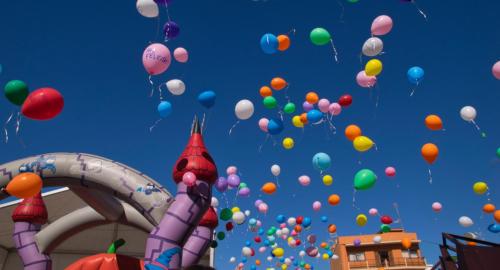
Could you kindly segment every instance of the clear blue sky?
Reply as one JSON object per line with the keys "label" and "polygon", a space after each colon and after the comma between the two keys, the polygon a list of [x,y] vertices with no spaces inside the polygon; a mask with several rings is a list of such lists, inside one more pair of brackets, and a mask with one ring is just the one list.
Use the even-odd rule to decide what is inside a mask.
{"label": "clear blue sky", "polygon": [[[1,163],[30,155],[56,151],[87,152],[120,161],[146,173],[176,193],[170,171],[187,140],[193,115],[206,112],[196,101],[196,96],[204,89],[213,89],[218,95],[216,105],[209,113],[205,141],[221,172],[229,165],[238,165],[244,181],[253,189],[249,199],[238,199],[236,205],[257,215],[252,203],[260,196],[259,187],[272,178],[269,168],[274,162],[282,166],[281,187],[275,195],[262,197],[271,206],[268,216],[259,216],[266,228],[277,223],[273,220],[277,214],[310,216],[313,220],[313,230],[321,240],[327,239],[326,225],[319,222],[320,215],[326,215],[337,225],[339,234],[346,235],[376,232],[381,222],[373,217],[362,229],[355,225],[355,218],[360,212],[352,207],[353,176],[360,168],[371,168],[380,178],[373,189],[356,194],[357,204],[365,214],[372,207],[394,217],[393,203],[398,202],[405,230],[417,232],[422,241],[423,253],[433,264],[436,260],[441,231],[462,234],[468,231],[482,232],[484,239],[499,242],[499,236],[488,232],[485,227],[494,221],[491,216],[481,216],[481,208],[488,198],[472,193],[472,184],[482,179],[490,186],[490,199],[500,205],[500,161],[495,155],[500,136],[500,82],[491,75],[492,64],[500,59],[500,38],[498,24],[500,1],[417,1],[429,16],[427,23],[412,5],[395,0],[374,1],[366,0],[353,4],[340,0],[345,8],[342,23],[340,5],[335,1],[238,0],[228,1],[199,1],[175,0],[170,8],[170,15],[181,27],[181,36],[167,45],[172,49],[182,45],[190,51],[189,64],[173,63],[166,73],[153,79],[158,83],[178,77],[186,82],[188,91],[181,97],[167,97],[173,103],[173,114],[150,133],[148,129],[158,118],[156,111],[158,98],[148,98],[150,88],[141,61],[142,50],[156,37],[157,20],[141,17],[136,11],[134,1],[4,1],[0,6],[0,63],[4,67],[0,79],[2,85],[12,79],[23,79],[34,89],[48,85],[57,89],[65,96],[65,108],[60,116],[49,122],[23,121],[21,136],[25,149],[12,135],[9,143],[0,145]],[[291,85],[288,93],[294,102],[301,103],[306,92],[312,90],[333,101],[345,93],[351,93],[354,104],[334,120],[340,134],[328,136],[323,126],[306,127],[304,135],[289,122],[276,140],[280,142],[285,135],[296,138],[296,147],[289,152],[268,142],[260,153],[258,148],[266,136],[257,128],[258,118],[276,116],[276,111],[265,110],[257,90],[275,76],[283,76]],[[381,58],[385,66],[378,83],[380,102],[376,109],[374,100],[377,95],[357,86],[354,79],[361,66],[358,58],[362,43],[370,36],[371,21],[380,14],[391,15],[395,25],[391,33],[383,37],[386,53]],[[224,265],[231,256],[239,257],[244,241],[254,237],[243,225],[221,242],[217,251],[217,264]],[[297,31],[287,52],[268,56],[259,49],[259,39],[263,33],[287,33],[291,28]],[[359,155],[341,133],[351,123],[357,123],[378,144],[378,150]],[[316,47],[308,41],[309,30],[320,25],[331,31],[341,63],[334,63],[330,47]],[[312,168],[311,159],[315,152],[327,152],[332,158],[333,186],[323,187],[319,173]],[[228,131],[236,120],[233,112],[235,103],[242,98],[252,99],[257,111],[250,120],[241,123],[229,137]],[[427,142],[435,142],[442,152],[432,168],[434,183],[429,185],[427,167],[420,155],[420,146]],[[406,78],[406,69],[416,65],[425,68],[426,76],[413,98],[409,96],[411,87]],[[472,104],[478,111],[477,122],[488,136],[483,139],[475,128],[460,118],[459,109]],[[425,116],[431,113],[441,115],[446,132],[431,132],[422,124]],[[0,119],[6,119],[14,107],[5,99],[0,99]],[[457,223],[462,214],[471,217],[477,225],[466,230]],[[338,193],[343,200],[337,208],[328,206],[326,200],[331,193]],[[391,181],[382,172],[386,166],[396,166],[398,176]],[[312,176],[312,185],[301,187],[296,178],[303,174]],[[434,200],[443,203],[443,211],[437,215],[430,209]],[[314,214],[311,205],[314,200],[323,201],[323,210]],[[316,269],[325,269],[327,264],[310,258]],[[297,256],[298,250],[287,249],[286,255]],[[277,97],[283,104],[284,96],[280,92]],[[265,261],[267,254],[256,257]],[[163,9],[161,21],[167,20]]]}

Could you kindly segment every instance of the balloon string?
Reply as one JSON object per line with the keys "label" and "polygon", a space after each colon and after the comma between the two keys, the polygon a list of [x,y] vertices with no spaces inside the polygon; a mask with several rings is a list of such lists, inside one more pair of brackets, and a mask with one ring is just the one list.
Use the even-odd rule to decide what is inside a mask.
{"label": "balloon string", "polygon": [[148,80],[151,86],[151,90],[150,97],[152,97],[154,93],[154,82],[152,81],[152,77],[150,74],[148,77]]}
{"label": "balloon string", "polygon": [[160,16],[158,16],[157,19],[157,26],[156,33],[155,37],[153,41],[150,41],[150,44],[156,41],[157,40],[158,40],[160,33]]}
{"label": "balloon string", "polygon": [[317,122],[311,124],[313,125],[317,125],[321,124],[326,120],[322,119]]}
{"label": "balloon string", "polygon": [[416,2],[417,1],[412,1],[412,3],[421,15],[423,16],[426,21],[427,21],[427,15],[421,10]]}
{"label": "balloon string", "polygon": [[341,13],[339,19],[342,24],[344,22],[343,17],[344,19],[345,8],[341,1],[339,0],[337,0],[337,2],[341,8]]}
{"label": "balloon string", "polygon": [[481,131],[480,127],[478,126],[474,120],[471,120],[471,122],[475,127],[478,131]]}
{"label": "balloon string", "polygon": [[22,120],[20,112],[17,113],[16,122],[16,135],[19,135],[19,133],[21,126],[21,118]]}
{"label": "balloon string", "polygon": [[12,112],[8,118],[4,125],[5,142],[6,143],[8,143],[9,138],[8,133],[8,128],[7,130],[8,125],[12,119],[14,114],[14,112]]}
{"label": "balloon string", "polygon": [[152,132],[152,131],[159,123],[162,119],[161,118],[157,120],[156,120],[154,124],[149,128],[149,131]]}
{"label": "balloon string", "polygon": [[266,134],[266,137],[264,141],[259,147],[258,150],[260,154],[262,151],[263,146],[266,144],[270,136],[269,134]]}
{"label": "balloon string", "polygon": [[296,33],[296,29],[295,28],[291,29],[290,31],[288,31],[287,35],[293,34],[294,36]]}
{"label": "balloon string", "polygon": [[330,118],[329,120],[327,115],[326,117],[327,121],[329,125],[330,131],[334,134],[336,134],[336,128],[333,124]]}
{"label": "balloon string", "polygon": [[410,97],[414,95],[416,88],[417,87],[415,87],[411,89]]}
{"label": "balloon string", "polygon": [[352,207],[358,210],[359,212],[360,208],[356,206],[356,189],[353,189],[353,194]]}
{"label": "balloon string", "polygon": [[229,133],[230,137],[231,136],[233,129],[238,125],[240,121],[239,120],[230,128]]}
{"label": "balloon string", "polygon": [[338,54],[335,46],[333,42],[333,39],[330,39],[330,42],[332,46],[334,52],[334,56],[335,60],[338,64],[339,61],[338,60]]}
{"label": "balloon string", "polygon": [[431,169],[429,167],[428,171],[429,175],[429,183],[432,184],[432,182],[433,182]]}
{"label": "balloon string", "polygon": [[165,8],[167,16],[168,21],[172,21],[171,20],[169,12],[168,5],[166,2],[165,7]]}
{"label": "balloon string", "polygon": [[201,125],[201,130],[204,131],[205,123],[205,116],[206,116],[204,112]]}
{"label": "balloon string", "polygon": [[[161,88],[164,84],[160,84],[158,87],[158,89],[160,100],[161,102],[163,99],[162,88]],[[166,85],[166,82],[165,84]]]}

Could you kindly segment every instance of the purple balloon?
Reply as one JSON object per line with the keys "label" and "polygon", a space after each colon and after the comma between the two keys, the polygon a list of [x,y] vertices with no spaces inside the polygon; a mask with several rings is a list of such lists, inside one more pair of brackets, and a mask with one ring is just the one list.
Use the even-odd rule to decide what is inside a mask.
{"label": "purple balloon", "polygon": [[254,204],[256,208],[257,207],[258,209],[258,207],[262,202],[263,204],[263,201],[259,199],[257,200],[256,200]]}
{"label": "purple balloon", "polygon": [[170,4],[171,0],[154,0],[157,4],[162,5],[166,5]]}
{"label": "purple balloon", "polygon": [[179,25],[172,21],[167,21],[169,22],[166,22],[163,28],[164,35],[166,40],[170,40],[176,38],[179,34],[180,30]]}
{"label": "purple balloon", "polygon": [[240,184],[240,180],[239,176],[235,174],[232,174],[227,177],[227,180],[228,184],[231,188],[235,188],[239,186]]}
{"label": "purple balloon", "polygon": [[353,243],[355,247],[356,246],[357,247],[361,245],[361,240],[359,239],[355,239]]}
{"label": "purple balloon", "polygon": [[304,111],[307,112],[308,112],[314,108],[314,105],[309,103],[306,101],[305,101],[302,106]]}
{"label": "purple balloon", "polygon": [[238,192],[238,195],[244,197],[246,197],[250,195],[250,189],[247,187],[243,187],[245,188],[241,188]]}
{"label": "purple balloon", "polygon": [[215,184],[215,188],[220,192],[223,192],[227,189],[228,185],[228,181],[223,177],[219,177],[216,182]]}

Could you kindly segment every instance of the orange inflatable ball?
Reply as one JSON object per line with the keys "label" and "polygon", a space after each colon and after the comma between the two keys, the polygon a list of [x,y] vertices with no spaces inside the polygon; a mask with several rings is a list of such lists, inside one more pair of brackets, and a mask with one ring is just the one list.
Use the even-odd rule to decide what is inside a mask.
{"label": "orange inflatable ball", "polygon": [[496,210],[494,213],[494,218],[497,223],[500,223],[500,210]]}
{"label": "orange inflatable ball", "polygon": [[356,125],[352,124],[352,125],[347,126],[345,130],[345,135],[350,141],[354,141],[355,138],[362,135],[362,132],[360,128]]}
{"label": "orange inflatable ball", "polygon": [[262,86],[259,91],[260,95],[264,98],[270,96],[272,96],[272,91],[270,87],[266,86]]}
{"label": "orange inflatable ball", "polygon": [[335,233],[337,230],[336,225],[332,224],[331,223],[328,227],[328,232],[331,233]]}
{"label": "orange inflatable ball", "polygon": [[326,242],[322,242],[320,245],[321,248],[326,248],[327,244]]}
{"label": "orange inflatable ball", "polygon": [[319,99],[318,95],[314,92],[308,92],[306,95],[306,101],[310,104],[315,104],[317,103]]}
{"label": "orange inflatable ball", "polygon": [[485,204],[483,207],[483,212],[487,213],[489,214],[494,212],[496,208],[493,204]]}
{"label": "orange inflatable ball", "polygon": [[273,89],[278,91],[283,89],[287,86],[287,82],[282,78],[280,77],[274,77],[271,82],[271,86]]}
{"label": "orange inflatable ball", "polygon": [[434,163],[437,158],[439,153],[439,149],[438,148],[435,144],[430,143],[426,143],[421,149],[421,153],[423,158],[430,164]]}
{"label": "orange inflatable ball", "polygon": [[286,35],[280,35],[277,37],[278,41],[278,50],[281,51],[285,51],[289,48],[291,43],[290,38]]}
{"label": "orange inflatable ball", "polygon": [[269,195],[273,194],[276,190],[277,189],[275,184],[272,182],[268,182],[264,184],[261,189],[264,193]]}
{"label": "orange inflatable ball", "polygon": [[428,115],[425,119],[425,125],[426,125],[428,129],[436,131],[437,130],[441,130],[443,129],[443,125],[442,121],[440,117],[436,115]]}
{"label": "orange inflatable ball", "polygon": [[329,204],[334,206],[339,204],[340,202],[340,196],[336,194],[333,194],[329,196],[328,201]]}
{"label": "orange inflatable ball", "polygon": [[7,185],[6,190],[10,195],[20,198],[26,199],[34,196],[41,191],[43,185],[42,180],[40,176],[34,173],[21,173],[12,179]]}
{"label": "orange inflatable ball", "polygon": [[402,241],[402,245],[404,249],[410,249],[410,248],[412,244],[410,239],[408,238],[403,238]]}
{"label": "orange inflatable ball", "polygon": [[257,259],[255,262],[256,265],[259,266],[261,265],[261,261]]}
{"label": "orange inflatable ball", "polygon": [[303,124],[307,124],[308,122],[307,117],[307,113],[302,113],[300,116],[300,120]]}
{"label": "orange inflatable ball", "polygon": [[294,228],[294,232],[295,230],[298,234],[299,233],[302,231],[302,227],[300,225],[296,225]]}

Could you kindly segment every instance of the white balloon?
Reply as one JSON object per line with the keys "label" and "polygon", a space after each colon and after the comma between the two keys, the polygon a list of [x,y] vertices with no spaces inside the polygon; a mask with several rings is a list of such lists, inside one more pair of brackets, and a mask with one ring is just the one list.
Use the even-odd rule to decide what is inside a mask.
{"label": "white balloon", "polygon": [[299,256],[302,257],[304,257],[306,255],[305,250],[304,252],[303,250],[299,252]]}
{"label": "white balloon", "polygon": [[245,217],[244,213],[240,212],[235,212],[237,213],[234,213],[232,217],[233,221],[239,225],[243,224],[245,221]]}
{"label": "white balloon", "polygon": [[458,219],[460,225],[464,227],[469,227],[473,225],[474,224],[471,218],[470,218],[466,216],[463,216],[459,218],[459,221]]}
{"label": "white balloon", "polygon": [[250,216],[251,213],[250,210],[247,210],[244,212],[245,216],[248,216],[246,217]]}
{"label": "white balloon", "polygon": [[252,253],[251,249],[248,247],[243,247],[242,250],[242,255],[246,257],[250,257]]}
{"label": "white balloon", "polygon": [[286,258],[284,262],[284,263],[289,266],[293,263],[292,262],[290,258]]}
{"label": "white balloon", "polygon": [[477,113],[474,107],[470,106],[465,106],[460,110],[460,114],[463,120],[468,121],[466,122],[470,122],[472,121],[476,118],[477,114]]}
{"label": "white balloon", "polygon": [[235,257],[231,257],[229,261],[231,262],[229,263],[233,263],[236,262],[236,258]]}
{"label": "white balloon", "polygon": [[219,202],[217,198],[216,197],[212,197],[211,200],[211,206],[215,208],[217,208],[219,206]]}
{"label": "white balloon", "polygon": [[169,80],[166,84],[168,90],[174,95],[181,95],[185,92],[186,88],[186,86],[184,82],[178,79],[171,79],[173,80]]}
{"label": "white balloon", "polygon": [[276,164],[275,164],[271,166],[271,171],[274,176],[278,176],[280,174],[281,170],[280,166]]}
{"label": "white balloon", "polygon": [[339,258],[339,256],[335,254],[331,257],[333,261],[334,260],[338,260]]}
{"label": "white balloon", "polygon": [[250,100],[244,99],[238,102],[235,107],[235,113],[238,119],[242,120],[246,120],[250,118],[253,115],[254,111],[254,107],[253,103]]}
{"label": "white balloon", "polygon": [[363,45],[362,50],[363,54],[366,56],[372,57],[377,55],[381,53],[383,49],[383,43],[381,39],[377,37],[372,37],[368,39],[367,39]]}
{"label": "white balloon", "polygon": [[376,243],[380,243],[382,239],[381,236],[376,236],[373,238],[373,242]]}
{"label": "white balloon", "polygon": [[287,224],[290,226],[295,226],[296,224],[296,219],[292,217],[290,217],[289,219],[288,217]]}
{"label": "white balloon", "polygon": [[289,229],[285,227],[286,228],[281,229],[283,235],[287,235],[291,232],[290,231]]}
{"label": "white balloon", "polygon": [[472,239],[477,239],[478,237],[475,233],[471,232],[468,232],[464,234],[464,236]]}
{"label": "white balloon", "polygon": [[273,259],[273,257],[269,256],[267,257],[267,261],[271,262]]}
{"label": "white balloon", "polygon": [[136,7],[138,11],[142,16],[150,18],[154,18],[158,16],[159,14],[159,8],[157,4],[156,4],[154,0],[138,0],[136,3]]}
{"label": "white balloon", "polygon": [[276,231],[276,235],[279,237],[281,237],[282,233],[282,231],[283,230],[279,229]]}

